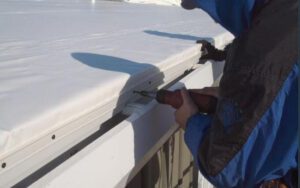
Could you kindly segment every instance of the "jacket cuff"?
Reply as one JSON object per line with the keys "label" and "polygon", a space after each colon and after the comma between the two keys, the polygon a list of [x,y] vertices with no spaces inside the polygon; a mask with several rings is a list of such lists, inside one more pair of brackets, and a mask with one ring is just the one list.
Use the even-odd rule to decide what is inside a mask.
{"label": "jacket cuff", "polygon": [[196,163],[197,163],[197,167],[198,165],[199,167],[197,157],[200,144],[208,128],[210,127],[212,119],[212,116],[200,114],[196,114],[194,115],[188,119],[185,132],[184,134],[184,138],[185,142],[192,154]]}

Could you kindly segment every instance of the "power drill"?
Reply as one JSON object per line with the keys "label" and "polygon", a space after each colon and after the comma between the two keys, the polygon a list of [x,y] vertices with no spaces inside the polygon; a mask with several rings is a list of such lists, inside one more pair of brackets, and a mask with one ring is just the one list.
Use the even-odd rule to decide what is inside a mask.
{"label": "power drill", "polygon": [[[174,108],[176,109],[180,108],[183,103],[183,101],[180,90],[171,91],[162,89],[156,92],[138,91],[134,91],[134,93],[137,93],[143,96],[152,98],[156,99],[159,103],[164,104],[170,105]],[[190,96],[193,101],[198,107],[200,113],[204,113],[211,114],[215,112],[218,100],[216,97],[208,95],[201,94],[196,92],[193,92],[193,90],[188,90],[188,92]]]}

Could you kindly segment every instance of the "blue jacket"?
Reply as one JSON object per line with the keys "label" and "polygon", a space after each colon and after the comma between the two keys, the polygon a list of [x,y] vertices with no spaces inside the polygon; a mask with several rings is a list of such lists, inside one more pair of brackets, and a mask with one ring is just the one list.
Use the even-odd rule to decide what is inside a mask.
{"label": "blue jacket", "polygon": [[[298,167],[297,155],[298,149],[298,88],[299,66],[295,65],[277,96],[270,107],[265,113],[258,123],[243,147],[234,157],[220,173],[215,176],[205,176],[211,183],[217,187],[228,188],[236,187],[247,188],[252,188],[260,182],[268,180],[275,179],[285,176],[289,170]],[[200,143],[211,125],[212,117],[207,115],[197,114],[189,118],[184,138],[187,145],[194,157],[195,161],[201,172],[205,175],[206,171],[201,171],[202,168],[197,159]],[[228,111],[233,107],[228,105]]]}
{"label": "blue jacket", "polygon": [[256,2],[263,1],[261,0],[257,1],[253,0],[194,0],[198,6],[200,8],[207,12],[213,19],[236,36],[237,36],[244,30],[249,27],[251,20],[252,11]]}
{"label": "blue jacket", "polygon": [[[265,0],[195,0],[199,8],[204,10],[223,26],[236,36],[228,52],[222,78],[220,84],[220,96],[216,112],[213,116],[199,114],[195,115],[188,120],[185,136],[185,140],[202,174],[217,187],[228,188],[234,187],[253,188],[265,181],[284,177],[290,183],[289,171],[298,167],[297,155],[298,147],[297,138],[298,112],[298,85],[297,80],[299,73],[299,68],[296,64],[298,53],[297,32],[298,0],[273,0],[265,6]],[[253,14],[255,6],[259,10],[254,18]]]}

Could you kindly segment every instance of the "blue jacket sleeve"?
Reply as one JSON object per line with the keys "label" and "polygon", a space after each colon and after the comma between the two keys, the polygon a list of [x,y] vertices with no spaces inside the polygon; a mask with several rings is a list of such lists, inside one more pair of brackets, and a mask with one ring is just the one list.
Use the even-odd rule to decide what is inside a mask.
{"label": "blue jacket sleeve", "polygon": [[197,163],[197,166],[199,166],[198,162],[197,157],[198,150],[203,137],[205,134],[211,123],[212,119],[212,117],[208,115],[199,114],[195,114],[190,118],[189,119],[187,123],[185,132],[184,136],[185,142],[186,143],[194,158],[196,163]]}

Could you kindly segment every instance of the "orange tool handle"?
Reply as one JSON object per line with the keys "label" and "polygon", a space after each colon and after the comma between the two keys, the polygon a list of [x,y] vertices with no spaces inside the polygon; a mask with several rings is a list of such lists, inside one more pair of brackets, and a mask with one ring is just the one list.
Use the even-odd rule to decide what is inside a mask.
{"label": "orange tool handle", "polygon": [[[218,100],[216,97],[208,95],[201,94],[188,90],[190,96],[196,105],[198,106],[199,112],[211,114],[215,112]],[[183,101],[180,90],[171,91],[165,90],[160,90],[157,92],[156,99],[157,101],[162,104],[167,104],[172,106],[172,107],[176,109],[180,108],[183,103]]]}

